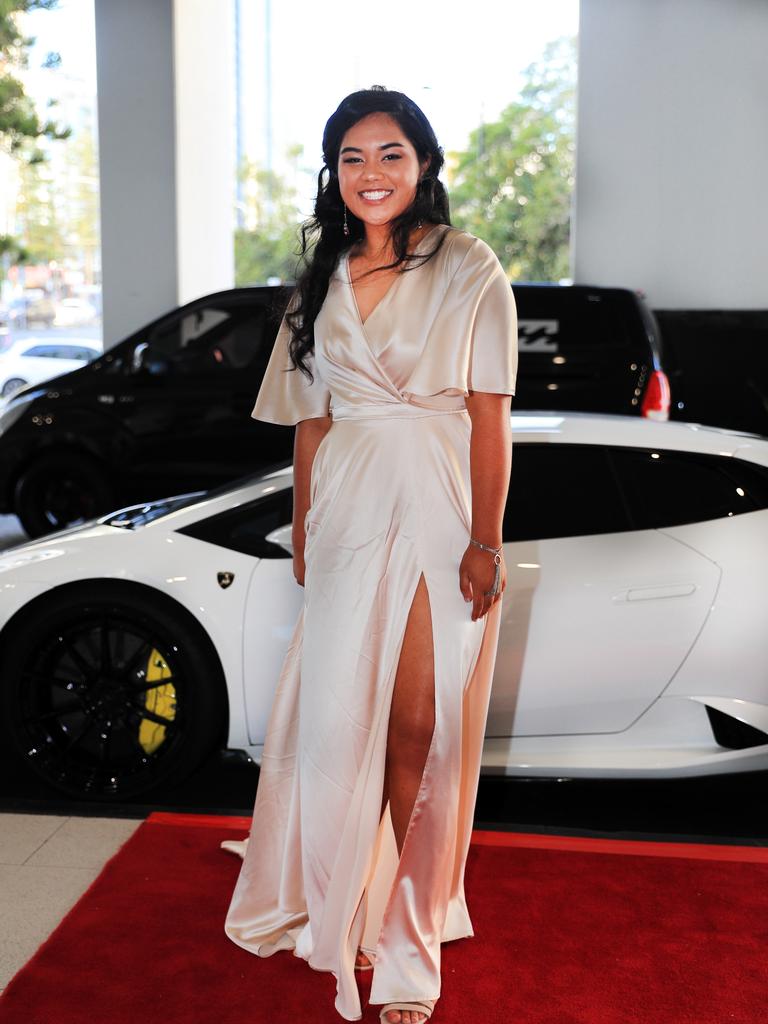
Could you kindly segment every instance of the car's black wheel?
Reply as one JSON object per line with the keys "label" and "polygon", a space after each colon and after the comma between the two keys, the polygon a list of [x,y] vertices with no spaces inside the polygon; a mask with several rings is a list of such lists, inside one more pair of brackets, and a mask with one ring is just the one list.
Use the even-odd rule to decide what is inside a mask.
{"label": "car's black wheel", "polygon": [[119,800],[180,781],[201,763],[217,743],[221,744],[227,715],[225,686],[219,661],[201,626],[183,609],[149,589],[135,585],[94,581],[57,590],[11,625],[0,650],[0,704],[3,731],[12,747],[37,774],[58,790],[81,799]]}
{"label": "car's black wheel", "polygon": [[5,382],[0,393],[4,397],[8,397],[16,391],[27,384],[27,381],[21,378],[11,378]]}
{"label": "car's black wheel", "polygon": [[114,505],[114,492],[105,468],[94,459],[79,453],[66,451],[39,456],[23,469],[15,484],[14,493],[14,510],[28,535],[34,538],[56,530],[79,524],[111,510]]}

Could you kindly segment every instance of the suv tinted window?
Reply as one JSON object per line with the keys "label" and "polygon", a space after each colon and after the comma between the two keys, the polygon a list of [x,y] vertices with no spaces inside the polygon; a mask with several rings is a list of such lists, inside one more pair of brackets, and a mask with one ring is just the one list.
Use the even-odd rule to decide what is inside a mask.
{"label": "suv tinted window", "polygon": [[150,351],[171,361],[176,371],[184,373],[204,373],[225,369],[240,369],[264,358],[265,334],[268,311],[265,306],[243,305],[227,309],[201,308],[158,326],[147,340]]}
{"label": "suv tinted window", "polygon": [[727,456],[652,449],[612,448],[610,457],[628,501],[635,529],[661,528],[727,517],[768,507],[768,474],[758,466]]}
{"label": "suv tinted window", "polygon": [[540,289],[531,287],[514,289],[518,312],[519,354],[535,353],[566,356],[572,351],[607,349],[612,353],[629,348],[632,341],[626,323],[626,317],[619,300],[614,294],[579,289],[575,290],[565,287]]}
{"label": "suv tinted window", "polygon": [[505,542],[579,536],[625,531],[632,528],[604,449],[600,446],[543,443],[531,444],[514,444],[511,481],[503,525],[503,538]]}

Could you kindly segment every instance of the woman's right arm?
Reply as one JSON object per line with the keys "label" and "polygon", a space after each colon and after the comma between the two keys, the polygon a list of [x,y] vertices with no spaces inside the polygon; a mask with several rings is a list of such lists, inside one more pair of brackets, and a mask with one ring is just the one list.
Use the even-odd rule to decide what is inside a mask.
{"label": "woman's right arm", "polygon": [[294,554],[294,575],[299,585],[304,586],[304,558],[305,536],[304,521],[310,506],[310,489],[311,469],[318,447],[332,424],[332,416],[326,416],[303,419],[296,424],[294,442],[292,543]]}

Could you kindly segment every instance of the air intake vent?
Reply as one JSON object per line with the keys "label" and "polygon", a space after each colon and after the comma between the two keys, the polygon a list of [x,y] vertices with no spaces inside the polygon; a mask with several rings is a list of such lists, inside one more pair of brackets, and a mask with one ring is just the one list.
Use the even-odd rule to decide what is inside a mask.
{"label": "air intake vent", "polygon": [[715,740],[721,746],[733,749],[741,749],[768,744],[768,734],[731,716],[709,706],[705,705]]}

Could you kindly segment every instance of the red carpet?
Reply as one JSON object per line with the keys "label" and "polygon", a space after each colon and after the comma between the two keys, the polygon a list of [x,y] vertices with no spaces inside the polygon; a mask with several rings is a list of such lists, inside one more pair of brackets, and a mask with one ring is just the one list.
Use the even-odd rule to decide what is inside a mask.
{"label": "red carpet", "polygon": [[[758,847],[647,842],[485,832],[475,832],[467,864],[467,896],[476,936],[443,945],[443,991],[431,1019],[437,1024],[752,1024],[767,1019],[768,849]],[[223,933],[223,920],[241,861],[218,848],[220,840],[245,836],[251,819],[155,813],[136,830],[0,998],[1,1024],[144,1024],[155,1020],[168,1024],[337,1024],[342,1020],[333,1007],[335,981],[331,973],[317,972],[286,950],[262,960],[232,944]],[[378,1007],[366,1007],[370,973],[360,978],[365,1022],[378,1022]]]}

